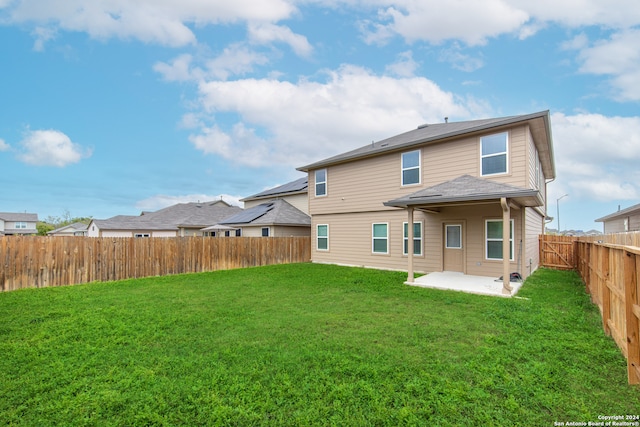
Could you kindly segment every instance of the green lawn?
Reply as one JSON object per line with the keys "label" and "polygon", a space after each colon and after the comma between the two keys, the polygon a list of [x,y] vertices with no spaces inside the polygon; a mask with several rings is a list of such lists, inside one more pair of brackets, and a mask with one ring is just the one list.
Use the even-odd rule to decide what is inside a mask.
{"label": "green lawn", "polygon": [[555,422],[595,422],[599,415],[640,415],[640,388],[627,385],[626,362],[612,340],[603,334],[598,310],[591,304],[576,273],[541,270],[529,278],[518,295],[526,299],[507,299],[403,286],[404,273],[310,264],[296,264],[35,290],[0,293],[0,424],[29,426],[136,425],[303,425],[496,425],[551,426]]}

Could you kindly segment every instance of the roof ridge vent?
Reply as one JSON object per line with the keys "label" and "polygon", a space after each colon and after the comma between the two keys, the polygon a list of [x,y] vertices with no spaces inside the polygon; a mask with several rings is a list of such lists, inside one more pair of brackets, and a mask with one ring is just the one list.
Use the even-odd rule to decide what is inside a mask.
{"label": "roof ridge vent", "polygon": [[420,125],[416,128],[418,129],[422,129],[427,127],[430,125],[427,123]]}

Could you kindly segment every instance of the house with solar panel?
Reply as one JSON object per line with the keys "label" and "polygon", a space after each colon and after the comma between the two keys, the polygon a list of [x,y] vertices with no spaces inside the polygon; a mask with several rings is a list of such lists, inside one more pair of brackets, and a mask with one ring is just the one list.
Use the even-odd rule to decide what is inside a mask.
{"label": "house with solar panel", "polygon": [[311,236],[311,218],[308,213],[308,184],[307,177],[305,176],[296,180],[280,186],[275,187],[242,199],[245,209],[241,212],[222,221],[221,225],[241,231],[237,234],[246,237],[278,237]]}
{"label": "house with solar panel", "polygon": [[505,290],[510,291],[509,279],[514,271],[525,278],[539,266],[538,235],[543,234],[547,208],[547,183],[555,178],[555,170],[549,111],[530,114],[470,121],[425,124],[407,132],[298,168],[308,174],[313,262],[333,263],[408,271],[408,283],[414,282],[414,272],[457,272],[462,274],[503,278]]}

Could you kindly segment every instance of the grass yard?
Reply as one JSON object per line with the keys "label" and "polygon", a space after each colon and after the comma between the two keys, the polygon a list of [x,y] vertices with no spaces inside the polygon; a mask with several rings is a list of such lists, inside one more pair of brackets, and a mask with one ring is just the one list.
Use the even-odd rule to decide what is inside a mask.
{"label": "grass yard", "polygon": [[323,265],[299,264],[13,292],[0,294],[0,424],[23,426],[235,425],[239,426],[386,425],[495,425],[552,426],[556,422],[597,422],[599,415],[640,415],[640,388],[627,385],[626,362],[612,340],[603,334],[598,309],[591,304],[576,273],[540,270],[529,279],[518,295],[528,299],[507,299],[409,287],[402,284],[407,274]]}

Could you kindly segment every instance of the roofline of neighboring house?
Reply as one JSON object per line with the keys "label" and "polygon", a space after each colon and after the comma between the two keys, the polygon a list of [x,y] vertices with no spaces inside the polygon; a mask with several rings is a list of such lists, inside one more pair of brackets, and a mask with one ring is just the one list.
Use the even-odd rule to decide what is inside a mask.
{"label": "roofline of neighboring house", "polygon": [[614,219],[618,217],[621,217],[633,212],[638,211],[639,214],[640,212],[640,204],[637,204],[630,207],[605,216],[595,220],[594,222],[603,222],[607,220]]}
{"label": "roofline of neighboring house", "polygon": [[[241,202],[274,198],[293,195],[304,194],[308,194],[308,189],[307,176],[304,176],[292,181],[254,194],[241,199],[240,200]],[[306,184],[303,188],[299,188],[302,182]],[[294,189],[288,190],[290,188],[295,185]]]}
{"label": "roofline of neighboring house", "polygon": [[285,227],[307,227],[307,228],[311,226],[311,223],[307,224],[295,223],[275,223],[271,222],[269,223],[253,223],[237,224],[236,226],[237,228],[258,227],[274,226]]}
{"label": "roofline of neighboring house", "polygon": [[275,199],[282,198],[286,196],[306,194],[308,193],[308,188],[304,190],[289,192],[275,193],[266,195],[258,196],[249,196],[245,198],[238,200],[242,202],[259,200],[268,199]]}
{"label": "roofline of neighboring house", "polygon": [[87,230],[89,229],[92,224],[98,226],[99,230],[118,231],[134,232],[139,231],[175,231],[179,230],[178,227],[168,226],[174,228],[169,228],[163,225],[159,226],[149,226],[149,224],[144,224],[145,226],[133,228],[118,226],[111,226],[107,224],[103,226],[99,224],[100,222],[109,220],[92,220],[89,224]]}
{"label": "roofline of neighboring house", "polygon": [[540,112],[522,115],[505,117],[503,120],[492,121],[489,123],[478,124],[478,126],[455,131],[447,132],[434,136],[415,140],[404,143],[387,146],[381,144],[368,152],[361,152],[356,149],[356,153],[349,155],[349,152],[331,157],[296,169],[300,171],[307,172],[314,169],[317,169],[367,158],[403,150],[428,143],[434,143],[460,136],[482,132],[488,130],[507,126],[522,122],[526,122],[538,119],[543,119],[545,124],[545,132],[549,147],[550,169],[550,175],[546,179],[551,179],[555,177],[555,162],[553,152],[553,147],[550,123],[550,113],[548,109]]}

